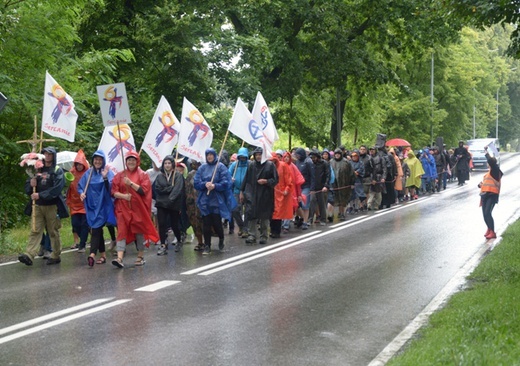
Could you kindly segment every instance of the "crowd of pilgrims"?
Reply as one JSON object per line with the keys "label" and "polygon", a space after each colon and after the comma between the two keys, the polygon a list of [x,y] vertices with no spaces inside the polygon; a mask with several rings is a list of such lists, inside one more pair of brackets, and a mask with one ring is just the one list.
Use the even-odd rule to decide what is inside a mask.
{"label": "crowd of pilgrims", "polygon": [[[67,189],[66,202],[70,212],[75,243],[72,248],[84,253],[89,233],[91,246],[87,262],[90,267],[107,262],[106,252],[118,255],[111,261],[114,266],[123,269],[126,244],[135,243],[137,250],[136,267],[144,264],[145,246],[157,245],[157,255],[166,255],[169,249],[181,250],[184,243],[196,241],[193,249],[208,255],[212,249],[212,237],[218,238],[218,250],[225,251],[225,230],[244,239],[246,244],[266,244],[269,238],[278,238],[292,230],[308,230],[310,225],[324,226],[337,220],[344,221],[348,215],[389,207],[399,202],[418,199],[419,195],[445,190],[448,182],[457,178],[460,186],[469,178],[471,156],[461,141],[457,149],[446,151],[445,147],[425,148],[415,152],[409,148],[363,146],[349,151],[342,146],[333,151],[304,148],[295,148],[290,151],[276,150],[268,160],[262,162],[262,148],[251,151],[243,146],[230,156],[224,149],[219,156],[213,148],[205,151],[206,162],[202,164],[186,158],[175,159],[172,154],[164,158],[160,167],[155,166],[147,171],[140,169],[140,156],[134,150],[125,155],[126,170],[115,174],[107,167],[104,151],[97,150],[89,163],[82,151],[78,153],[70,172],[75,178]],[[33,256],[24,254],[22,262],[29,265]],[[105,243],[104,226],[108,227],[111,238]]]}

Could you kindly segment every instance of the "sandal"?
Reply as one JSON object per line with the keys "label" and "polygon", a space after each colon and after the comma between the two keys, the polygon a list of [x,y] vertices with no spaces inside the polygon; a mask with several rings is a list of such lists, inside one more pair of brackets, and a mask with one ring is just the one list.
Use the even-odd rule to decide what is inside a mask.
{"label": "sandal", "polygon": [[135,266],[143,266],[145,263],[145,261],[143,257],[138,256],[135,262],[134,261]]}
{"label": "sandal", "polygon": [[115,258],[117,259],[112,260],[112,264],[117,267],[120,268],[124,268],[124,265],[121,259],[119,258]]}
{"label": "sandal", "polygon": [[194,251],[203,251],[204,249],[204,244],[199,244],[194,247]]}
{"label": "sandal", "polygon": [[89,267],[93,267],[95,262],[95,258],[91,256],[89,256],[87,260],[88,262]]}
{"label": "sandal", "polygon": [[106,262],[106,257],[100,257],[96,262],[96,264],[105,264]]}

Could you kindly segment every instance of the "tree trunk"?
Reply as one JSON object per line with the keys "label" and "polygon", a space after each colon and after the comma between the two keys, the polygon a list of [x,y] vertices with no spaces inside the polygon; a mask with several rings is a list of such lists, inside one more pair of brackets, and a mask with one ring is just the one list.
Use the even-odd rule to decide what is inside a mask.
{"label": "tree trunk", "polygon": [[[341,144],[341,132],[343,129],[343,118],[346,101],[348,97],[347,93],[344,92],[344,89],[338,87],[336,90],[336,99],[332,106],[333,110],[332,121],[330,135],[332,144],[334,148],[338,148]],[[338,118],[339,120],[339,126],[338,123]]]}

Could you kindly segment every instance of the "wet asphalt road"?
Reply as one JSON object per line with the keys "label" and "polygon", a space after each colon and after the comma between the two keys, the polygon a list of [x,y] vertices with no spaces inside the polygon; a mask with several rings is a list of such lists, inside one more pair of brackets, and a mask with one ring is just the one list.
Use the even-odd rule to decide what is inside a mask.
{"label": "wet asphalt road", "polygon": [[[246,246],[242,238],[226,235],[226,252],[205,256],[193,251],[193,244],[185,246],[181,252],[158,258],[153,247],[147,253],[145,267],[134,267],[135,249],[130,248],[125,260],[126,268],[120,271],[110,264],[87,267],[85,254],[71,252],[63,254],[61,265],[48,266],[38,258],[31,268],[19,263],[0,266],[0,365],[138,365],[367,365],[436,295],[476,251],[488,245],[482,236],[486,228],[480,211],[477,185],[483,172],[479,171],[463,188],[451,183],[446,191],[380,211],[351,216],[347,222],[330,224],[325,227],[314,226],[307,232],[291,229],[291,233],[264,246]],[[510,155],[502,159],[502,169],[505,173],[500,202],[494,212],[497,231],[502,232],[507,221],[517,213],[520,201],[518,164],[520,155]],[[143,287],[157,284],[166,286],[148,291]]]}

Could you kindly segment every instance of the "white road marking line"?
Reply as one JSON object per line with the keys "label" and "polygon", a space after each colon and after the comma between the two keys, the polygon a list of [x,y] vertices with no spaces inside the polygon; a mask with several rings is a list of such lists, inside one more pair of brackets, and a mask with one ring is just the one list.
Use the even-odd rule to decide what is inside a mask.
{"label": "white road marking line", "polygon": [[176,284],[182,282],[180,281],[165,280],[146,286],[133,290],[135,291],[150,292],[154,292],[160,289]]}
{"label": "white road marking line", "polygon": [[106,302],[111,300],[114,298],[108,298],[104,299],[100,299],[66,309],[43,316],[8,327],[0,329],[0,335],[1,335],[15,331],[19,329],[28,327],[33,325],[39,323],[55,318],[62,316],[66,314],[74,312]]}
{"label": "white road marking line", "polygon": [[25,330],[2,338],[0,338],[0,344],[1,344],[29,335],[54,326],[92,314],[121,304],[131,301],[131,299],[124,299],[115,301],[93,308],[59,319],[31,328]]}
{"label": "white road marking line", "polygon": [[[279,247],[271,246],[262,250],[256,251],[258,252],[268,250],[268,251],[257,255],[251,256],[252,252],[248,253],[247,258],[237,261],[236,259],[241,256],[234,257],[235,261],[229,261],[232,263],[222,266],[225,261],[222,261],[209,266],[202,267],[196,270],[190,272],[196,273],[201,272],[199,275],[208,275],[254,260],[286,249],[298,245],[305,243],[311,240],[325,236],[375,218],[378,218],[386,214],[391,213],[404,208],[430,200],[432,197],[426,199],[399,207],[393,210],[383,212],[377,215],[371,215],[357,221],[353,222],[352,221],[348,222],[343,225],[324,232],[314,232],[317,234],[303,239],[300,237],[295,239],[300,239],[293,243]],[[211,267],[219,267],[214,269],[206,271],[201,271],[201,269],[208,269]]]}
{"label": "white road marking line", "polygon": [[276,244],[271,245],[249,252],[224,260],[208,265],[201,267],[188,271],[181,273],[181,275],[187,275],[196,274],[212,268],[220,266],[224,264],[236,261],[242,258],[246,257],[272,249],[301,239],[306,237],[313,236],[321,232],[322,231],[313,231],[297,237],[286,240]]}

